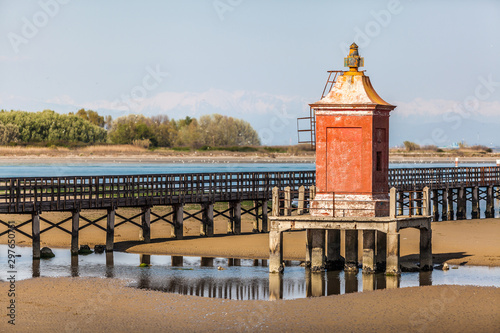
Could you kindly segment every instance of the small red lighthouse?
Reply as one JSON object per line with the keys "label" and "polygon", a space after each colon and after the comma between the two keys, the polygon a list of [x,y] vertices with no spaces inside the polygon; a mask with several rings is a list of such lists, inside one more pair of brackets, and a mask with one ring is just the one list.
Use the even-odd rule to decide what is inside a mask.
{"label": "small red lighthouse", "polygon": [[344,65],[350,69],[340,75],[329,93],[319,101],[310,105],[316,116],[316,177],[318,193],[313,203],[312,215],[347,216],[389,216],[388,177],[389,151],[388,141],[390,112],[396,107],[384,101],[375,91],[368,76],[357,68],[364,66],[364,59],[359,56],[357,44],[352,43],[348,57],[344,59]]}

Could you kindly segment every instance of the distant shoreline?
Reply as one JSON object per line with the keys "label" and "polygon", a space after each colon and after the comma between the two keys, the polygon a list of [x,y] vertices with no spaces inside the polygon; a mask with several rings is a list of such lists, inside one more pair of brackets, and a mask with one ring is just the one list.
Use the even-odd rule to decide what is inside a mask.
{"label": "distant shoreline", "polygon": [[[105,164],[110,163],[137,164],[175,164],[179,163],[200,164],[213,164],[246,163],[250,164],[259,163],[295,163],[299,164],[310,163],[315,163],[315,155],[303,155],[275,154],[275,156],[265,156],[253,154],[245,154],[239,153],[232,155],[228,153],[213,155],[203,154],[155,155],[151,154],[145,155],[102,155],[80,156],[76,155],[54,156],[41,155],[7,156],[0,156],[0,165],[25,164],[90,164],[101,163]],[[418,157],[413,156],[409,157],[397,155],[390,157],[390,164],[445,164],[455,165],[455,157],[441,157],[437,156],[433,157],[426,156]],[[495,165],[499,158],[495,157],[459,157],[459,165],[464,163],[491,164]]]}

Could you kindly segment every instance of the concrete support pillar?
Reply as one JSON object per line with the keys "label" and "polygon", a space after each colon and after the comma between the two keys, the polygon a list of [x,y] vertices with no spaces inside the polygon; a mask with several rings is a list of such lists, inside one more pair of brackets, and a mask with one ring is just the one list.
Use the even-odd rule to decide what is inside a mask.
{"label": "concrete support pillar", "polygon": [[269,273],[280,273],[284,271],[283,262],[283,247],[282,249],[283,241],[283,236],[282,232],[272,226],[271,225],[271,230],[269,234],[269,242],[270,242],[269,246],[270,250],[269,263]]}
{"label": "concrete support pillar", "polygon": [[257,201],[253,201],[253,208],[255,216],[253,223],[252,233],[258,233],[259,231],[259,202]]}
{"label": "concrete support pillar", "polygon": [[40,259],[40,218],[38,212],[32,214],[32,247],[33,259]]}
{"label": "concrete support pillar", "polygon": [[495,215],[494,208],[494,191],[493,186],[489,186],[487,187],[486,196],[486,206],[485,217],[488,218],[494,218],[494,213]]}
{"label": "concrete support pillar", "polygon": [[107,216],[106,237],[106,251],[113,251],[114,245],[114,234],[115,214],[115,209],[110,207],[107,211]]}
{"label": "concrete support pillar", "polygon": [[311,260],[311,272],[320,272],[324,271],[325,267],[325,229],[310,229],[312,239]]}
{"label": "concrete support pillar", "polygon": [[442,205],[441,209],[442,215],[442,221],[447,221],[448,219],[448,207],[447,194],[447,190],[443,190],[441,194],[442,194],[442,199],[441,203]]}
{"label": "concrete support pillar", "polygon": [[376,270],[379,271],[384,271],[386,267],[387,247],[387,234],[383,232],[379,231],[376,231]]}
{"label": "concrete support pillar", "polygon": [[183,208],[183,204],[176,204],[172,206],[173,212],[173,225],[171,228],[171,236],[176,239],[183,239],[183,225],[184,217]]}
{"label": "concrete support pillar", "polygon": [[71,242],[71,255],[76,256],[74,255],[78,255],[79,243],[79,220],[80,212],[78,211],[73,211],[72,214],[72,221]]}
{"label": "concrete support pillar", "polygon": [[283,275],[281,274],[269,274],[269,299],[272,300],[279,300],[283,298]]}
{"label": "concrete support pillar", "polygon": [[457,220],[461,220],[466,218],[466,190],[463,186],[458,189],[457,208]]}
{"label": "concrete support pillar", "polygon": [[472,189],[472,208],[471,215],[472,219],[476,219],[480,218],[480,214],[479,197],[479,188],[476,186],[475,185]]}
{"label": "concrete support pillar", "polygon": [[150,233],[150,219],[151,207],[147,206],[143,207],[141,207],[142,212],[141,219],[141,224],[142,226],[140,230],[139,237],[140,240],[145,242],[146,243],[150,243],[151,238]]}
{"label": "concrete support pillar", "polygon": [[431,223],[429,222],[428,228],[421,228],[420,231],[420,270],[425,271],[429,271],[433,270],[432,247],[432,234]]}
{"label": "concrete support pillar", "polygon": [[345,230],[345,239],[344,243],[345,247],[345,264],[344,269],[345,271],[356,272],[358,271],[358,230]]}
{"label": "concrete support pillar", "polygon": [[212,237],[214,234],[214,220],[213,213],[214,205],[211,203],[203,203],[202,206],[202,221],[200,233],[201,236],[205,236]]}
{"label": "concrete support pillar", "polygon": [[311,267],[312,247],[312,229],[306,229],[306,239],[305,244],[306,248],[305,261],[305,266],[306,268],[310,268]]}
{"label": "concrete support pillar", "polygon": [[342,269],[344,265],[344,261],[341,256],[341,234],[340,230],[332,229],[326,230],[326,258],[327,256],[326,268],[329,270],[338,270]]}
{"label": "concrete support pillar", "polygon": [[454,194],[454,190],[449,188],[446,189],[447,196],[448,208],[447,212],[448,220],[453,220],[455,219],[454,206],[454,199],[453,201]]}
{"label": "concrete support pillar", "polygon": [[386,275],[400,275],[399,259],[400,261],[400,235],[398,230],[396,230],[396,223],[391,223],[389,230],[387,234],[387,250],[386,271]]}
{"label": "concrete support pillar", "polygon": [[266,200],[265,199],[262,203],[262,213],[261,228],[261,232],[267,232],[269,231],[268,224],[268,201]]}
{"label": "concrete support pillar", "polygon": [[439,221],[440,217],[439,210],[439,191],[437,190],[432,190],[432,214],[434,218],[434,221]]}
{"label": "concrete support pillar", "polygon": [[376,230],[363,230],[363,253],[362,266],[364,274],[371,274],[375,273],[375,268],[376,270],[375,264],[376,260],[375,259],[375,236]]}

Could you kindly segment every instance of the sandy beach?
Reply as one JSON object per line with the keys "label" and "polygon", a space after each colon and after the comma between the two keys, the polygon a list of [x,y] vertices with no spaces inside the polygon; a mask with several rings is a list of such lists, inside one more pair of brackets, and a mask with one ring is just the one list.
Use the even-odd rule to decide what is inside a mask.
{"label": "sandy beach", "polygon": [[[432,286],[381,290],[316,298],[279,301],[234,301],[187,296],[129,288],[126,281],[100,278],[38,278],[16,282],[17,319],[15,328],[8,324],[5,318],[0,322],[0,331],[39,332],[68,331],[98,331],[125,332],[138,330],[148,332],[173,331],[294,331],[302,332],[325,331],[368,331],[380,332],[390,330],[417,332],[498,332],[500,328],[500,288],[465,286]],[[265,233],[251,234],[252,221],[245,218],[242,225],[243,235],[224,236],[226,225],[225,220],[216,220],[215,227],[216,236],[211,238],[194,237],[199,231],[199,223],[189,222],[185,224],[186,240],[172,240],[167,238],[170,233],[170,225],[158,223],[152,226],[152,242],[146,245],[138,241],[138,228],[130,224],[116,228],[115,246],[117,250],[138,253],[217,256],[221,257],[266,258],[268,251],[268,237]],[[447,262],[452,265],[500,266],[500,219],[462,220],[433,223],[434,263]],[[304,232],[285,232],[285,259],[304,260]],[[401,238],[402,262],[416,261],[418,253],[418,234],[413,230],[403,230]],[[69,247],[69,236],[58,229],[42,235],[42,246]],[[81,244],[95,245],[104,243],[104,233],[95,228],[86,228],[81,233]],[[29,240],[18,234],[18,245],[29,245]],[[0,290],[6,292],[9,286],[7,282],[0,282]],[[1,308],[6,309],[7,299],[2,297]],[[130,210],[122,213],[130,216],[135,213]],[[6,237],[1,237],[0,243],[5,243]]]}

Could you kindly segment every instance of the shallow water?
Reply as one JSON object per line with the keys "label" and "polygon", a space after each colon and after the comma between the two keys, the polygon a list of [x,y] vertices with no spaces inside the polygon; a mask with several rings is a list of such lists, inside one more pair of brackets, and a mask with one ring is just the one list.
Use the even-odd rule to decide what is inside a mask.
{"label": "shallow water", "polygon": [[[128,280],[131,287],[155,290],[180,294],[243,300],[291,299],[356,292],[367,290],[425,285],[455,284],[460,285],[495,286],[500,288],[500,268],[493,268],[474,266],[463,266],[447,271],[436,270],[432,272],[414,273],[402,273],[399,278],[387,277],[383,274],[370,275],[356,274],[346,274],[342,271],[335,271],[311,275],[298,261],[287,261],[284,275],[268,273],[267,260],[237,259],[156,255],[142,255],[118,252],[102,254],[93,254],[71,257],[69,249],[53,249],[55,258],[32,261],[31,247],[15,247],[15,253],[22,256],[16,258],[15,269],[16,281],[39,276],[46,277],[89,277],[116,278]],[[8,264],[6,245],[0,245],[0,280],[5,281],[11,273]],[[141,262],[152,264],[148,267],[139,267]]]}
{"label": "shallow water", "polygon": [[[1,177],[44,177],[49,176],[53,177],[64,176],[90,176],[113,175],[156,174],[202,173],[221,172],[267,172],[290,171],[315,171],[315,163],[124,163],[120,162],[112,163],[56,163],[52,164],[26,163],[10,163],[5,161],[0,164],[0,173]],[[391,163],[389,168],[420,168],[453,167],[454,163]],[[460,164],[461,167],[486,166],[494,166],[495,164],[489,162],[487,163],[468,163]]]}

